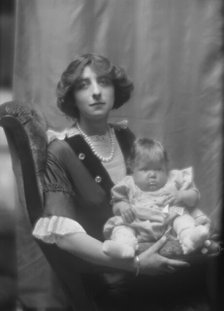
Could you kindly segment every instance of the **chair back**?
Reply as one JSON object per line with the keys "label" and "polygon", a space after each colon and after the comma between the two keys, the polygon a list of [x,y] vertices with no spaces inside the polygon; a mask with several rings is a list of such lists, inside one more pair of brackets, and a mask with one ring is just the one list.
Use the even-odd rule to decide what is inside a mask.
{"label": "chair back", "polygon": [[43,197],[42,194],[42,177],[46,158],[47,140],[45,132],[42,127],[41,120],[35,111],[19,104],[12,102],[8,102],[0,106],[0,124],[3,128],[6,135],[7,140],[12,161],[13,170],[16,171],[16,167],[21,166],[22,179],[18,180],[16,175],[16,181],[23,183],[25,199],[30,222],[32,226],[40,216],[42,212],[43,203],[42,202]]}
{"label": "chair back", "polygon": [[[22,185],[23,191],[19,191],[18,195],[22,197],[25,202],[28,219],[30,223],[30,235],[32,235],[32,227],[43,213],[43,176],[45,167],[47,152],[47,140],[45,123],[35,110],[16,102],[8,102],[0,105],[0,125],[4,130],[7,140],[12,161],[13,170],[15,175],[17,185]],[[90,311],[96,310],[94,304],[88,296],[83,286],[79,271],[80,265],[75,264],[79,260],[70,254],[60,249],[55,245],[45,243],[33,238],[33,239],[39,246],[44,255],[60,281],[63,288],[72,306],[75,311]]]}

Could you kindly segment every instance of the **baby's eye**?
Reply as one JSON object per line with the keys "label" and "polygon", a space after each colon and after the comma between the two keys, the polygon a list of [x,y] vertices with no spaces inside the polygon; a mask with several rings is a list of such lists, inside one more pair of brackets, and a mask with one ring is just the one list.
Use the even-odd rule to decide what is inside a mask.
{"label": "baby's eye", "polygon": [[163,172],[164,169],[161,167],[159,167],[154,170],[158,172]]}
{"label": "baby's eye", "polygon": [[141,171],[146,172],[150,169],[146,168],[143,167],[141,170]]}

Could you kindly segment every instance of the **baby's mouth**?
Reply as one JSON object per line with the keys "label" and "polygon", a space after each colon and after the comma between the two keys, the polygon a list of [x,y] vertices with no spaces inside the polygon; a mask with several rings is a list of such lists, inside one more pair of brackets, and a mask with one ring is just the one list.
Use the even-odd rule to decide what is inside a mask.
{"label": "baby's mouth", "polygon": [[149,181],[148,185],[149,184],[150,185],[154,185],[152,186],[156,185],[156,181]]}
{"label": "baby's mouth", "polygon": [[148,185],[148,187],[152,189],[156,189],[157,187],[157,183],[155,182],[149,182]]}

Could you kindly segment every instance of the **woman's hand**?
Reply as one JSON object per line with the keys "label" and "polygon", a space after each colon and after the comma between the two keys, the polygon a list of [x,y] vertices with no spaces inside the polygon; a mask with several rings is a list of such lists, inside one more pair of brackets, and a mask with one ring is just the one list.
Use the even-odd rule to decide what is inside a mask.
{"label": "woman's hand", "polygon": [[189,263],[179,260],[170,259],[165,257],[161,256],[158,252],[166,242],[166,236],[164,236],[154,244],[148,249],[139,255],[140,265],[140,272],[141,274],[154,275],[161,275],[161,274],[173,272],[178,269],[183,268],[189,267]]}
{"label": "woman's hand", "polygon": [[212,256],[216,256],[222,252],[223,252],[223,247],[222,247],[220,242],[214,240],[213,241],[211,236],[211,240],[206,240],[204,243],[204,245],[202,249],[201,248],[201,252],[203,255],[207,254],[209,256],[214,257]]}

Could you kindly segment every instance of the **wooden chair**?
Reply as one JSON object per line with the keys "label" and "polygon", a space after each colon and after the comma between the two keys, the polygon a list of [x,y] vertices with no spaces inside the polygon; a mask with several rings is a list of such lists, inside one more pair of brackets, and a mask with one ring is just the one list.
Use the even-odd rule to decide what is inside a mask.
{"label": "wooden chair", "polygon": [[[30,224],[30,236],[32,233],[32,228],[35,223],[42,213],[43,205],[43,180],[42,178],[46,159],[47,139],[45,132],[45,125],[42,118],[32,109],[15,102],[8,102],[0,105],[0,126],[2,126],[5,132],[11,156],[13,169],[15,176],[17,185],[22,185],[23,191],[19,191],[20,198],[24,200]],[[40,248],[40,252],[44,254],[61,283],[71,305],[71,310],[80,311],[95,310],[94,303],[87,295],[82,283],[79,272],[80,267],[79,263],[76,265],[75,257],[59,249],[57,246],[43,243],[35,239]],[[64,264],[64,269],[61,269],[62,261]]]}

